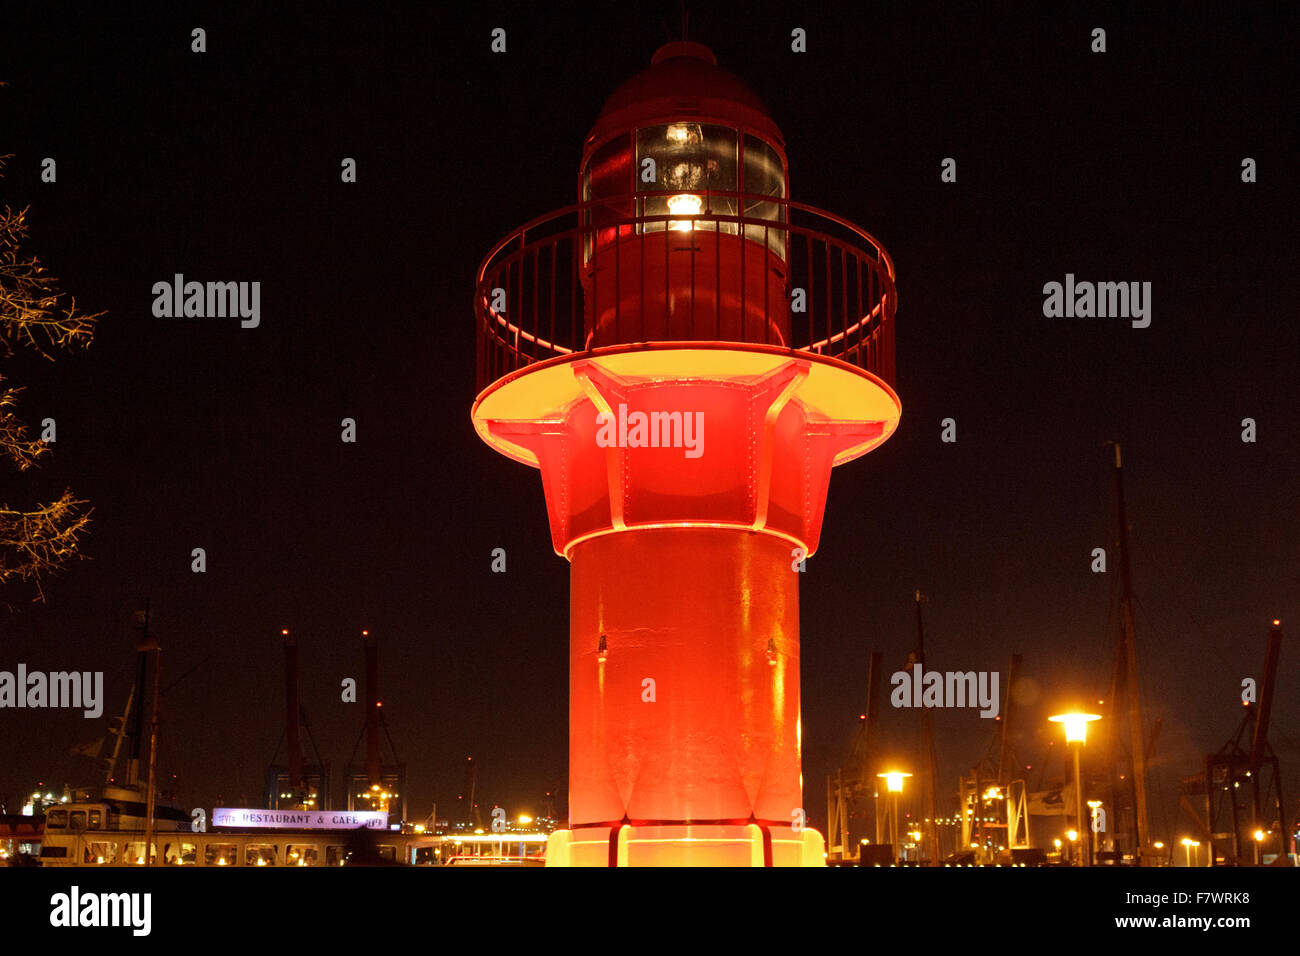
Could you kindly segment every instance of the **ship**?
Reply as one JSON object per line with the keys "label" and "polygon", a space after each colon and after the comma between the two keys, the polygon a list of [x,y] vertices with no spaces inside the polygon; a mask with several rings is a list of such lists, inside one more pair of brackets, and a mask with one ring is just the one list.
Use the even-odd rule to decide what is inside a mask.
{"label": "ship", "polygon": [[[154,664],[153,714],[149,731],[148,773],[141,754],[144,739],[142,689],[146,686],[147,656],[160,648],[148,635],[148,610],[144,611],[141,640],[137,646],[137,678],[122,715],[110,722],[111,749],[101,762],[98,785],[72,789],[67,800],[46,810],[36,860],[42,867],[243,867],[544,865],[547,833],[504,826],[500,832],[464,831],[431,818],[427,824],[390,823],[387,788],[375,783],[373,810],[333,809],[320,805],[318,788],[304,783],[308,777],[297,754],[297,648],[284,630],[291,747],[290,768],[268,768],[268,808],[199,808],[188,810],[156,789],[155,772],[158,733],[159,663]],[[390,768],[377,761],[377,649],[366,631],[369,732],[371,746],[369,779],[382,779]],[[124,778],[115,776],[127,741]],[[328,769],[316,782],[328,785]],[[391,768],[404,780],[404,766]]]}

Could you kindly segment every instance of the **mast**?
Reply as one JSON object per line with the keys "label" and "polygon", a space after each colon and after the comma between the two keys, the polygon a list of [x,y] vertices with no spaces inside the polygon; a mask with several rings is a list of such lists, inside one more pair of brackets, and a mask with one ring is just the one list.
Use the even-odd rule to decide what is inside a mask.
{"label": "mast", "polygon": [[1012,689],[1015,684],[1023,655],[1012,653],[1007,674],[1005,697],[1001,712],[1000,731],[998,736],[999,742],[998,773],[997,781],[1000,788],[1005,788],[1009,785],[1010,767],[1010,740],[1013,705]]}
{"label": "mast", "polygon": [[129,693],[124,712],[115,729],[109,724],[115,740],[111,757],[105,759],[102,764],[104,771],[104,786],[111,784],[117,761],[120,751],[123,737],[127,734],[127,723],[130,718],[136,690],[134,685]]}
{"label": "mast", "polygon": [[[877,770],[876,761],[876,739],[878,727],[879,687],[883,664],[883,652],[871,652],[868,679],[868,690],[865,725],[862,729],[862,744],[859,768],[860,776],[859,785],[864,805],[867,797],[879,783],[874,776]],[[876,842],[881,843],[877,810],[877,801],[872,801],[872,817],[876,827]]]}
{"label": "mast", "polygon": [[[937,769],[931,716],[929,707],[921,707],[922,730],[925,766],[925,792],[926,806],[929,822],[926,832],[931,861],[931,866],[939,866],[938,825],[936,803]],[[915,600],[917,631],[917,661],[921,666],[921,673],[925,673],[924,646],[924,636],[922,616],[922,605],[923,597],[918,589],[915,593]]]}
{"label": "mast", "polygon": [[292,804],[296,808],[304,805],[308,789],[304,777],[302,751],[300,737],[299,663],[297,642],[287,629],[282,629],[285,670],[286,742],[288,781]]}
{"label": "mast", "polygon": [[143,704],[147,674],[148,636],[148,626],[149,608],[147,599],[143,622],[141,626],[142,636],[137,645],[137,673],[134,691],[137,698],[137,705],[134,713],[131,717],[130,743],[125,784],[129,787],[137,787],[140,781],[140,764],[143,733]]}
{"label": "mast", "polygon": [[365,644],[365,663],[367,707],[365,728],[367,777],[371,787],[383,785],[379,735],[379,713],[380,703],[378,681],[378,651],[377,640],[369,635],[368,631],[362,631]]}
{"label": "mast", "polygon": [[[145,866],[154,866],[156,855],[152,849],[155,835],[157,745],[158,740],[161,666],[161,649],[155,640],[151,639],[148,632],[149,616],[149,602],[147,598],[143,629],[142,654],[151,649],[156,651],[150,732],[150,741],[146,799],[146,826],[144,844]],[[139,707],[136,714],[142,713],[143,708]]]}
{"label": "mast", "polygon": [[1123,490],[1121,449],[1119,443],[1115,441],[1115,474],[1120,553],[1122,596],[1121,602],[1122,652],[1126,666],[1124,677],[1128,702],[1128,718],[1134,789],[1137,847],[1138,863],[1149,844],[1146,786],[1146,764],[1141,707],[1141,700],[1134,621],[1133,600],[1125,502]]}

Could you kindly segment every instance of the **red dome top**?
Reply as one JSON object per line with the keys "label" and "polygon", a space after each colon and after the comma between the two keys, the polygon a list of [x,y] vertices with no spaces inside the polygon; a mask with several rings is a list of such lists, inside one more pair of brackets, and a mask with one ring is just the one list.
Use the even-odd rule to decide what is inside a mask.
{"label": "red dome top", "polygon": [[587,139],[587,154],[610,137],[640,126],[689,118],[702,122],[713,122],[750,131],[783,151],[783,141],[779,130],[760,99],[733,74],[718,67],[713,52],[703,44],[687,41],[673,41],[659,48],[652,57],[652,65],[623,83],[607,100]]}

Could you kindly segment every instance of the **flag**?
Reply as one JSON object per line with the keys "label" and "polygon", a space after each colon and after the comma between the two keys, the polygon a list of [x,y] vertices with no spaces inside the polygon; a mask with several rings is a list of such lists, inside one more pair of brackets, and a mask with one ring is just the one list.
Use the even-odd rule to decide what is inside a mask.
{"label": "flag", "polygon": [[69,750],[69,755],[77,755],[89,757],[93,759],[98,757],[104,741],[104,737],[99,739],[74,746]]}
{"label": "flag", "polygon": [[1028,794],[1027,808],[1030,815],[1065,815],[1073,813],[1073,801],[1074,791],[1073,784],[1061,787]]}

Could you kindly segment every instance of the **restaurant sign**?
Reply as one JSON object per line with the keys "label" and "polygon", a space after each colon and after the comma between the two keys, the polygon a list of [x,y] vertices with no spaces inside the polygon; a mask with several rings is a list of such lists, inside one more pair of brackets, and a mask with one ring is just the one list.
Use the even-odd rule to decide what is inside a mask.
{"label": "restaurant sign", "polygon": [[385,830],[388,826],[388,813],[381,811],[303,811],[230,808],[214,808],[212,826],[217,827],[269,828],[286,828],[342,830],[363,828]]}

